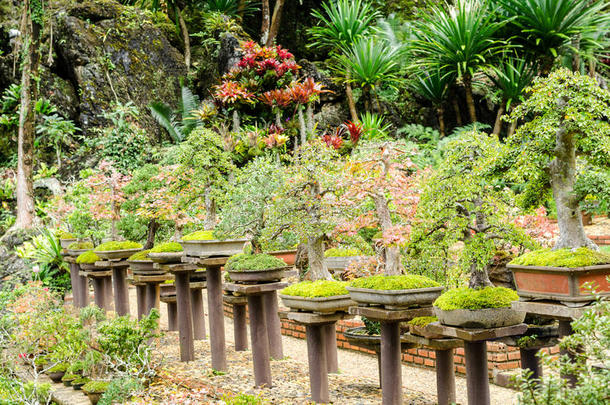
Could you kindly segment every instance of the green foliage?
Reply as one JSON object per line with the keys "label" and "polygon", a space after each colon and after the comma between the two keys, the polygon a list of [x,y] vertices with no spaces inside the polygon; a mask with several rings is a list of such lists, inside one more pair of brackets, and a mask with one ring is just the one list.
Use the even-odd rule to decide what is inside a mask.
{"label": "green foliage", "polygon": [[107,387],[98,403],[100,405],[108,405],[127,402],[133,393],[142,390],[144,387],[138,380],[132,377],[122,377],[124,378],[113,379]]}
{"label": "green foliage", "polygon": [[327,249],[324,254],[325,257],[341,257],[358,256],[362,255],[362,253],[359,249],[355,248],[330,248],[332,249]]}
{"label": "green foliage", "polygon": [[51,146],[55,149],[58,167],[61,165],[61,152],[62,144],[66,144],[71,137],[73,137],[76,132],[80,130],[71,120],[62,117],[56,113],[49,115],[43,115],[41,123],[37,126],[36,131],[38,135],[35,140],[34,145],[35,148],[42,148]]}
{"label": "green foliage", "polygon": [[421,71],[416,74],[414,79],[410,83],[410,88],[418,95],[436,105],[442,104],[447,97],[450,84],[455,80],[453,75],[441,71],[440,66],[436,65],[427,71]]}
{"label": "green foliage", "polygon": [[317,280],[315,281],[305,281],[293,284],[281,291],[281,294],[293,296],[297,296],[311,298],[337,296],[350,294],[345,287],[348,283],[332,280]]}
{"label": "green foliage", "polygon": [[362,126],[363,132],[361,139],[363,141],[376,141],[383,140],[389,138],[389,132],[391,128],[391,124],[387,123],[384,116],[379,114],[371,113],[367,111],[360,116],[359,120]]}
{"label": "green foliage", "polygon": [[362,320],[365,326],[366,333],[370,336],[379,336],[381,333],[381,326],[379,321],[377,321],[371,320],[365,317],[362,317]]}
{"label": "green foliage", "polygon": [[192,93],[188,87],[182,86],[181,93],[181,101],[179,110],[172,113],[170,106],[162,102],[154,102],[149,105],[149,109],[154,119],[167,131],[174,142],[179,143],[185,139],[200,122],[194,117],[193,113],[199,108],[200,102],[198,97]]}
{"label": "green foliage", "polygon": [[403,275],[394,275],[390,276],[378,274],[373,276],[354,279],[350,285],[351,287],[381,290],[405,290],[425,288],[436,287],[440,286],[440,284],[424,276],[407,274]]}
{"label": "green foliage", "polygon": [[424,327],[431,323],[439,321],[437,320],[439,319],[435,316],[424,316],[422,317],[418,317],[414,318],[409,321],[408,320],[408,324],[416,326]]}
{"label": "green foliage", "polygon": [[530,266],[573,267],[582,267],[606,264],[610,263],[610,254],[592,250],[582,247],[574,250],[570,249],[559,249],[555,250],[547,249],[536,250],[525,254],[512,260],[510,264]]}
{"label": "green foliage", "polygon": [[182,237],[182,240],[187,241],[200,241],[215,240],[214,234],[214,230],[205,230],[201,231],[196,231],[186,235]]}
{"label": "green foliage", "polygon": [[72,233],[60,230],[56,232],[57,237],[61,240],[62,239],[72,239],[76,238],[74,234]]}
{"label": "green foliage", "polygon": [[580,209],[586,212],[603,214],[610,211],[610,172],[601,170],[596,170],[592,168],[583,168],[580,172],[574,187],[574,193],[581,202]]}
{"label": "green foliage", "polygon": [[103,251],[126,250],[131,249],[140,249],[143,247],[141,243],[130,241],[108,241],[110,242],[105,242],[97,246],[94,251],[98,252]]}
{"label": "green foliage", "polygon": [[85,384],[82,388],[83,391],[89,393],[101,393],[105,392],[110,384],[110,382],[108,381],[98,381],[92,380]]}
{"label": "green foliage", "polygon": [[490,67],[490,78],[498,89],[498,93],[505,104],[505,108],[510,111],[511,106],[522,101],[525,90],[531,84],[536,72],[535,66],[522,59],[518,59],[511,56],[506,56],[498,63]]}
{"label": "green foliage", "polygon": [[150,260],[152,259],[148,258],[148,254],[151,250],[149,249],[147,250],[143,250],[135,253],[128,258],[129,261],[152,261]]}
{"label": "green foliage", "polygon": [[158,245],[155,245],[150,251],[150,253],[177,252],[182,252],[183,250],[182,246],[179,243],[175,242],[166,242]]}
{"label": "green foliage", "polygon": [[94,264],[95,262],[100,260],[99,256],[92,250],[80,254],[75,261],[80,264]]}
{"label": "green foliage", "polygon": [[259,394],[256,396],[248,394],[242,393],[234,395],[224,394],[222,398],[223,403],[227,405],[262,405],[267,402]]}
{"label": "green foliage", "polygon": [[83,385],[88,383],[89,381],[90,383],[90,378],[89,378],[85,376],[78,376],[73,380],[72,379],[71,384],[74,385]]}
{"label": "green foliage", "polygon": [[511,307],[511,302],[520,300],[518,294],[513,290],[502,287],[487,287],[480,289],[460,288],[449,290],[444,293],[432,304],[442,310],[449,311],[457,309],[469,309],[474,310],[478,309]]}
{"label": "green foliage", "polygon": [[68,247],[68,249],[74,250],[87,249],[93,249],[94,247],[93,243],[88,241],[84,241],[86,242],[75,242],[71,243]]}
{"label": "green foliage", "polygon": [[71,373],[66,373],[61,379],[62,382],[70,382],[74,380],[78,377],[78,375]]}
{"label": "green foliage", "polygon": [[49,374],[50,373],[53,373],[58,372],[56,373],[62,372],[66,372],[69,366],[69,364],[67,363],[59,363],[48,369]]}
{"label": "green foliage", "polygon": [[262,253],[263,254],[250,254],[240,253],[229,258],[225,266],[225,270],[240,271],[245,271],[266,270],[286,267],[286,263],[282,260],[274,256]]}

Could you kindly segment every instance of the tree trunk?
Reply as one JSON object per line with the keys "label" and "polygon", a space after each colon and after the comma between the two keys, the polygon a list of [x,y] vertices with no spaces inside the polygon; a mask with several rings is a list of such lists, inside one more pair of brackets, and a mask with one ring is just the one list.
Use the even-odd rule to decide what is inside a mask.
{"label": "tree trunk", "polygon": [[461,110],[459,106],[458,100],[458,96],[454,88],[452,86],[451,88],[451,96],[450,94],[451,101],[456,119],[456,125],[459,127],[463,125],[463,122],[461,114]]}
{"label": "tree trunk", "polygon": [[306,127],[308,135],[313,134],[314,128],[314,112],[313,103],[311,102],[307,104],[306,115]]}
{"label": "tree trunk", "polygon": [[574,185],[576,177],[576,150],[573,132],[569,133],[561,123],[556,133],[555,157],[549,166],[551,188],[556,205],[559,230],[559,237],[553,249],[587,247],[596,250],[600,249],[586,236],[578,203],[578,199],[574,194]]}
{"label": "tree trunk", "polygon": [[311,280],[315,280],[324,279],[331,280],[332,277],[326,266],[324,258],[324,236],[319,236],[317,237],[309,237],[307,243],[307,249]]}
{"label": "tree trunk", "polygon": [[159,227],[159,223],[154,218],[149,221],[148,226],[147,237],[146,242],[143,248],[145,250],[150,249],[154,246],[155,238],[156,233]]}
{"label": "tree trunk", "polygon": [[580,72],[580,52],[579,54],[580,46],[580,36],[578,33],[572,40],[572,47],[575,49],[572,61],[572,71],[575,72]]}
{"label": "tree trunk", "polygon": [[357,112],[355,103],[354,101],[352,89],[350,84],[346,83],[345,87],[347,100],[351,118],[351,121],[355,123],[359,120]]}
{"label": "tree trunk", "polygon": [[[392,226],[391,216],[387,200],[384,195],[375,195],[374,200],[377,214],[381,230],[384,232],[389,231]],[[385,246],[385,275],[397,275],[401,274],[400,251],[399,247],[394,245],[389,246]]]}
{"label": "tree trunk", "polygon": [[502,101],[498,109],[496,118],[494,126],[493,133],[495,135],[499,135],[502,127],[502,117],[505,111],[506,106],[506,102]]}
{"label": "tree trunk", "polygon": [[31,13],[29,0],[25,0],[23,12],[23,27],[22,40],[25,45],[23,49],[23,61],[21,83],[21,100],[19,118],[18,143],[18,155],[16,185],[17,215],[14,228],[25,229],[32,227],[35,213],[35,207],[33,195],[33,182],[32,178],[34,153],[35,115],[34,104],[38,97],[38,86],[32,82],[32,78],[38,75],[39,62],[39,46],[41,25],[31,19]]}
{"label": "tree trunk", "polygon": [[261,10],[262,12],[262,18],[261,33],[260,44],[265,45],[269,37],[270,23],[270,11],[269,0],[262,0]]}
{"label": "tree trunk", "polygon": [[476,116],[476,112],[473,95],[472,84],[472,77],[468,74],[463,75],[463,82],[465,87],[466,99],[469,115],[471,123],[475,123],[477,120]]}
{"label": "tree trunk", "polygon": [[469,288],[480,288],[489,286],[493,286],[490,280],[488,275],[487,266],[482,270],[478,270],[476,262],[471,264],[471,268],[469,284]]}
{"label": "tree trunk", "polygon": [[278,128],[282,128],[281,115],[281,111],[278,107],[275,112],[275,123]]}
{"label": "tree trunk", "polygon": [[276,0],[274,8],[273,15],[271,21],[271,25],[268,38],[266,42],[266,46],[271,46],[274,42],[279,30],[281,19],[283,8],[286,0]]}
{"label": "tree trunk", "polygon": [[210,188],[206,188],[205,193],[205,199],[206,217],[204,223],[205,229],[210,230],[215,228],[217,223],[216,216],[216,205],[215,201],[212,197]]}
{"label": "tree trunk", "polygon": [[183,38],[184,46],[185,50],[184,51],[184,55],[185,63],[187,67],[187,71],[190,67],[191,61],[190,38],[187,26],[182,16],[182,13],[176,5],[176,12]]}
{"label": "tree trunk", "polygon": [[439,131],[441,138],[446,136],[445,130],[444,109],[444,108],[441,103],[437,108],[439,127]]}
{"label": "tree trunk", "polygon": [[588,75],[593,78],[597,77],[596,76],[596,59],[594,58],[590,58],[588,62]]}

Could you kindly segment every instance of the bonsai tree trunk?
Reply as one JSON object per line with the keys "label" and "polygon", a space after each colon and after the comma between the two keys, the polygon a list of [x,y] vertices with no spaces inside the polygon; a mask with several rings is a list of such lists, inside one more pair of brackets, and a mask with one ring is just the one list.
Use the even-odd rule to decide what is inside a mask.
{"label": "bonsai tree trunk", "polygon": [[559,229],[559,238],[553,249],[587,247],[596,250],[600,249],[585,234],[577,198],[574,194],[574,186],[576,175],[576,151],[573,133],[568,132],[562,122],[556,133],[555,157],[549,166],[550,180],[552,190],[557,209],[557,217]]}
{"label": "bonsai tree trunk", "polygon": [[[385,275],[397,275],[401,274],[400,257],[400,251],[398,246],[393,245],[385,247]],[[392,227],[390,212],[386,198],[382,195],[376,195],[374,199],[377,215],[379,219],[380,228],[384,233]]]}
{"label": "bonsai tree trunk", "polygon": [[487,266],[482,270],[478,269],[477,262],[471,264],[471,270],[469,284],[469,288],[480,288],[489,286],[493,286],[490,280],[488,275]]}
{"label": "bonsai tree trunk", "polygon": [[145,250],[150,249],[154,246],[155,236],[157,231],[159,227],[159,223],[154,218],[149,221],[148,225],[147,236],[146,242],[143,248]]}
{"label": "bonsai tree trunk", "polygon": [[271,46],[274,42],[279,30],[282,13],[285,2],[285,0],[276,0],[272,17],[271,22],[271,27],[269,32],[269,36],[266,42],[267,47]]}
{"label": "bonsai tree trunk", "polygon": [[210,188],[208,187],[205,191],[205,199],[206,217],[204,223],[204,227],[209,230],[213,229],[216,225],[217,220],[216,219],[216,205],[215,201],[212,197]]}
{"label": "bonsai tree trunk", "polygon": [[506,102],[504,101],[503,100],[498,109],[496,118],[493,130],[493,134],[498,136],[500,132],[502,127],[502,119],[501,119],[505,111],[506,106]]}
{"label": "bonsai tree trunk", "polygon": [[464,74],[463,77],[463,82],[465,87],[466,99],[469,115],[472,124],[477,121],[472,88],[472,78],[470,74]]}
{"label": "bonsai tree trunk", "polygon": [[309,265],[312,280],[326,279],[331,281],[332,277],[326,266],[324,259],[324,236],[318,236],[316,237],[309,237],[307,241],[307,249]]}

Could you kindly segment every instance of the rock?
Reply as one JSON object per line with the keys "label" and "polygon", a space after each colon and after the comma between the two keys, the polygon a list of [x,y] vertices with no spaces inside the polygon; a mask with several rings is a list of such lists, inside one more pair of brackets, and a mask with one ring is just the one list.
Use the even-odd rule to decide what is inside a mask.
{"label": "rock", "polygon": [[43,188],[49,190],[53,195],[57,196],[63,194],[63,188],[61,184],[57,178],[50,177],[48,178],[42,178],[34,181],[34,189]]}
{"label": "rock", "polygon": [[220,76],[228,72],[234,65],[238,63],[242,56],[239,40],[237,37],[230,33],[224,33],[220,35],[220,46],[218,58],[218,69]]}
{"label": "rock", "polygon": [[13,285],[28,281],[31,277],[31,272],[29,267],[24,260],[17,256],[15,252],[15,248],[22,245],[26,241],[30,240],[36,231],[16,230],[8,230],[0,239],[0,289],[6,284]]}
{"label": "rock", "polygon": [[349,119],[349,115],[342,105],[338,103],[326,103],[322,105],[320,111],[314,115],[314,119],[318,124],[318,128],[322,131],[330,131],[334,128],[340,125]]}
{"label": "rock", "polygon": [[319,71],[315,64],[307,60],[303,59],[298,61],[298,63],[301,67],[299,74],[300,78],[312,77],[317,82],[321,83],[328,92],[322,93],[320,97],[321,102],[323,103],[340,99],[344,97],[344,89],[331,80],[331,77]]}

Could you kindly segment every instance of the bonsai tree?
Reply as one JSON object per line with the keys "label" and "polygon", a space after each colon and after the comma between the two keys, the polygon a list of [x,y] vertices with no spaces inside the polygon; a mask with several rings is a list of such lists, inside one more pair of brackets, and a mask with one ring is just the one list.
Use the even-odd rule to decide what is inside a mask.
{"label": "bonsai tree", "polygon": [[586,247],[597,250],[597,246],[586,236],[580,214],[579,203],[584,196],[575,192],[585,173],[579,172],[580,161],[603,172],[610,168],[610,125],[608,121],[610,108],[610,92],[599,87],[596,80],[561,68],[545,78],[538,78],[529,90],[530,97],[516,108],[510,115],[509,120],[529,118],[508,140],[509,149],[507,158],[511,166],[510,178],[518,182],[527,182],[526,202],[530,205],[535,205],[546,198],[550,189],[556,205],[559,237],[553,249]]}
{"label": "bonsai tree", "polygon": [[336,227],[336,180],[338,173],[339,156],[334,149],[327,147],[321,140],[315,140],[305,145],[300,149],[300,153],[294,157],[294,162],[286,171],[284,183],[273,199],[273,203],[269,211],[269,226],[265,231],[266,236],[272,238],[287,230],[294,232],[302,242],[307,244],[307,250],[312,280],[332,278],[324,262],[325,242],[327,235]]}
{"label": "bonsai tree", "polygon": [[282,167],[278,163],[269,158],[259,157],[250,162],[247,166],[237,172],[227,191],[227,199],[221,211],[221,220],[215,230],[220,234],[235,237],[246,235],[251,238],[251,242],[254,253],[262,253],[261,239],[263,231],[267,223],[272,198],[282,185],[284,180]]}

